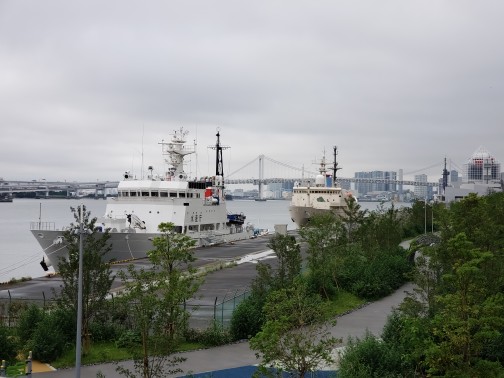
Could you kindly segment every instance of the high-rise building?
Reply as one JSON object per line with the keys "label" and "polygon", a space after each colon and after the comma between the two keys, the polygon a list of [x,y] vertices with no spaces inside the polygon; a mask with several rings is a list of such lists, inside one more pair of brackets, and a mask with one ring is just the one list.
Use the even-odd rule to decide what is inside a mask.
{"label": "high-rise building", "polygon": [[464,181],[470,183],[488,184],[500,180],[500,164],[484,147],[480,147],[472,156],[464,166]]}
{"label": "high-rise building", "polygon": [[458,172],[459,171],[454,170],[450,171],[450,182],[458,182],[459,176],[458,177]]}
{"label": "high-rise building", "polygon": [[[355,187],[356,191],[361,195],[367,194],[369,192],[397,192],[397,183],[384,183],[382,182],[374,183],[356,182]],[[354,178],[371,179],[376,179],[397,180],[397,173],[393,171],[372,171],[368,172],[355,172]]]}
{"label": "high-rise building", "polygon": [[[415,185],[414,188],[414,194],[416,198],[424,199],[428,197],[428,188],[427,186],[419,185]],[[419,175],[415,175],[414,177],[414,181],[419,182],[427,182],[427,175],[425,174],[421,174]]]}
{"label": "high-rise building", "polygon": [[294,183],[290,181],[285,181],[287,182],[277,183],[271,183],[267,185],[267,188],[270,193],[272,198],[278,199],[283,197],[283,193],[286,192],[292,192],[293,187]]}

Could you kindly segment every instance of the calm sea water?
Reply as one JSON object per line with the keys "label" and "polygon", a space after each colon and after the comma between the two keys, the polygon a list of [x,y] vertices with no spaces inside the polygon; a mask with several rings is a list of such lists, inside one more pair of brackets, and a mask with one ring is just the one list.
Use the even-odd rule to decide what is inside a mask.
{"label": "calm sea water", "polygon": [[[40,216],[43,222],[55,222],[57,229],[67,225],[74,221],[70,207],[78,207],[82,202],[94,217],[100,217],[105,213],[106,200],[83,199],[79,200],[53,199],[44,200],[26,199],[14,199],[13,203],[0,203],[0,282],[5,282],[12,278],[31,277],[39,277],[45,274],[40,265],[43,256],[43,252],[30,231],[30,222],[37,222]],[[246,220],[258,228],[274,230],[274,224],[287,224],[288,230],[292,230],[296,228],[295,224],[291,221],[288,210],[289,201],[275,200],[261,201],[239,200],[227,201],[228,212],[242,212],[247,216]],[[377,208],[377,203],[361,203],[361,208],[373,210]]]}

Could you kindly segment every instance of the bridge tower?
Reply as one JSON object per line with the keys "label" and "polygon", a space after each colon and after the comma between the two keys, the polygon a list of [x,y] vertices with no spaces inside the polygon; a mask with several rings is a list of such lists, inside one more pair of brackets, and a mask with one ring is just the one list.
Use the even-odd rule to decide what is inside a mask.
{"label": "bridge tower", "polygon": [[257,198],[262,199],[263,199],[263,189],[264,169],[264,155],[259,155],[258,159],[259,161],[259,177],[258,184],[259,194],[258,192],[259,197]]}

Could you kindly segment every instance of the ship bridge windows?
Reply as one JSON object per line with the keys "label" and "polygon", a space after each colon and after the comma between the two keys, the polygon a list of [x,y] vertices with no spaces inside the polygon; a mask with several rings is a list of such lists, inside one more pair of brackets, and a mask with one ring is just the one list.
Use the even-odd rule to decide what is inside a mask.
{"label": "ship bridge windows", "polygon": [[211,231],[215,230],[215,224],[211,223],[212,224],[203,224],[200,226],[200,230],[203,231]]}
{"label": "ship bridge windows", "polygon": [[160,198],[158,197],[167,198],[201,198],[200,193],[195,193],[182,191],[180,192],[175,191],[159,190],[154,190],[150,191],[144,190],[140,191],[128,190],[122,190],[118,192],[118,196],[123,197],[143,197],[147,198],[151,197]]}
{"label": "ship bridge windows", "polygon": [[188,231],[191,232],[198,232],[199,230],[199,225],[188,225]]}

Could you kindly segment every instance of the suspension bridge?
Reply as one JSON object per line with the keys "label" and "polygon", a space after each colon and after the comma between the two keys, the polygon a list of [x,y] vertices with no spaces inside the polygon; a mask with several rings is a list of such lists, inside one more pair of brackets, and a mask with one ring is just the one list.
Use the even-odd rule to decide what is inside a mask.
{"label": "suspension bridge", "polygon": [[[267,185],[273,183],[300,182],[307,183],[313,183],[318,172],[306,170],[302,167],[296,167],[271,158],[265,155],[259,155],[251,161],[240,168],[231,172],[225,176],[225,184],[240,184]],[[382,184],[387,184],[434,187],[439,186],[439,182],[435,182],[408,180],[399,180],[380,178],[363,178],[337,177],[337,181],[341,183],[359,183]],[[407,172],[402,175],[409,175],[427,170],[439,166],[441,173],[443,165],[443,161],[430,166],[411,172]],[[249,167],[255,167],[257,169],[258,177],[248,178],[236,178],[239,176],[251,176]],[[271,163],[269,171],[265,169],[265,162]],[[244,171],[248,173],[243,174]]]}
{"label": "suspension bridge", "polygon": [[[320,172],[304,169],[304,167],[298,167],[276,160],[265,155],[259,155],[249,162],[240,168],[231,172],[224,177],[226,185],[243,184],[250,184],[258,186],[266,185],[274,183],[293,183],[297,182],[307,184],[314,183],[316,175]],[[44,180],[40,181],[0,180],[0,194],[5,193],[11,193],[34,192],[46,193],[50,191],[61,191],[74,192],[83,189],[93,189],[98,193],[104,193],[106,189],[110,189],[117,188],[118,181],[76,182],[57,181],[49,182]],[[382,178],[371,178],[337,177],[338,183],[352,183],[385,184],[403,186],[421,186],[434,187],[439,186],[439,182],[435,182],[408,180],[398,180]],[[411,172],[404,173],[404,175],[409,175],[420,172],[439,166],[441,173],[443,163],[439,162],[431,166]]]}

